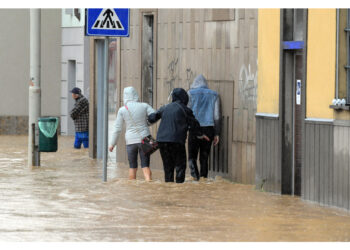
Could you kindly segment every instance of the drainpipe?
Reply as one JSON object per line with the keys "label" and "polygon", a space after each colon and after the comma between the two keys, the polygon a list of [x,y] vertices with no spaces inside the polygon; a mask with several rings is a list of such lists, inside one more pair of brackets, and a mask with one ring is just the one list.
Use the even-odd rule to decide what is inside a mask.
{"label": "drainpipe", "polygon": [[337,9],[336,16],[336,89],[335,98],[338,99],[339,97],[338,93],[339,91],[338,83],[339,73],[338,67],[339,53],[339,9]]}

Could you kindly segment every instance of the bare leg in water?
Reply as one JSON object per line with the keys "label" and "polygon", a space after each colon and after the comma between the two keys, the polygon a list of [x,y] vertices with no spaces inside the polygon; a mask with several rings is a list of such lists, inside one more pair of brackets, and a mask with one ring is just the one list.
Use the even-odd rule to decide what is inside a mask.
{"label": "bare leg in water", "polygon": [[136,178],[136,176],[137,168],[129,168],[129,180],[137,179]]}
{"label": "bare leg in water", "polygon": [[152,173],[149,167],[146,167],[142,168],[145,180],[147,181],[151,181],[152,179]]}

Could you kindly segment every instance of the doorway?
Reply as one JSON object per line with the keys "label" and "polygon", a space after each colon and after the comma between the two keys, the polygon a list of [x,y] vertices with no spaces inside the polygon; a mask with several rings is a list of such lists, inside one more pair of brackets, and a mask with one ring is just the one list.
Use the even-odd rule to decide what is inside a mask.
{"label": "doorway", "polygon": [[283,9],[282,14],[283,31],[282,38],[283,40],[281,74],[280,110],[281,142],[281,175],[282,185],[281,190],[282,194],[287,194],[300,196],[301,194],[303,141],[303,137],[305,113],[306,69],[306,49],[305,45],[306,37],[306,31],[307,9]]}
{"label": "doorway", "polygon": [[142,101],[147,103],[153,107],[153,96],[154,88],[153,84],[154,80],[153,70],[154,66],[154,60],[153,62],[154,53],[153,49],[154,45],[154,14],[144,14],[142,21],[142,46],[141,67],[142,73],[141,71],[142,81],[141,85],[142,87]]}
{"label": "doorway", "polygon": [[[68,87],[67,91],[68,91],[67,95],[68,103],[68,107],[67,114],[69,114],[72,109],[73,109],[75,101],[74,100],[71,95],[71,92],[70,92],[75,86],[76,88],[76,61],[74,60],[68,60]],[[67,135],[74,135],[75,133],[75,128],[74,123],[70,116],[68,115],[68,117],[67,122],[68,120],[67,129]]]}

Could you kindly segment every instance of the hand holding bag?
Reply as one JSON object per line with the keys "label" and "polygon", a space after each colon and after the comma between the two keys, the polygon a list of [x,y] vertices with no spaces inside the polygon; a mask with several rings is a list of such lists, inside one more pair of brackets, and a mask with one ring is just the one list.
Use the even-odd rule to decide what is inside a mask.
{"label": "hand holding bag", "polygon": [[[141,141],[141,148],[143,152],[147,155],[150,155],[156,151],[159,147],[158,143],[150,134],[149,136],[143,137]],[[125,107],[127,110],[131,119],[131,120],[135,127],[136,127],[135,123],[131,115],[131,113],[126,105],[125,106]],[[142,137],[139,131],[138,130],[138,134]]]}
{"label": "hand holding bag", "polygon": [[147,155],[148,154],[150,155],[156,151],[159,147],[158,142],[150,135],[146,137],[144,137],[141,141],[141,148],[143,152]]}

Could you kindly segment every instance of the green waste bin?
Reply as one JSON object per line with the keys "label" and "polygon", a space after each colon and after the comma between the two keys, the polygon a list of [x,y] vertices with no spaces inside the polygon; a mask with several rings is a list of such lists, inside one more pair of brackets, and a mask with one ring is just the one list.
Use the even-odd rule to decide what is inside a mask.
{"label": "green waste bin", "polygon": [[39,118],[38,122],[39,130],[39,152],[56,152],[57,150],[57,136],[58,118],[56,117],[47,117],[43,118]]}

